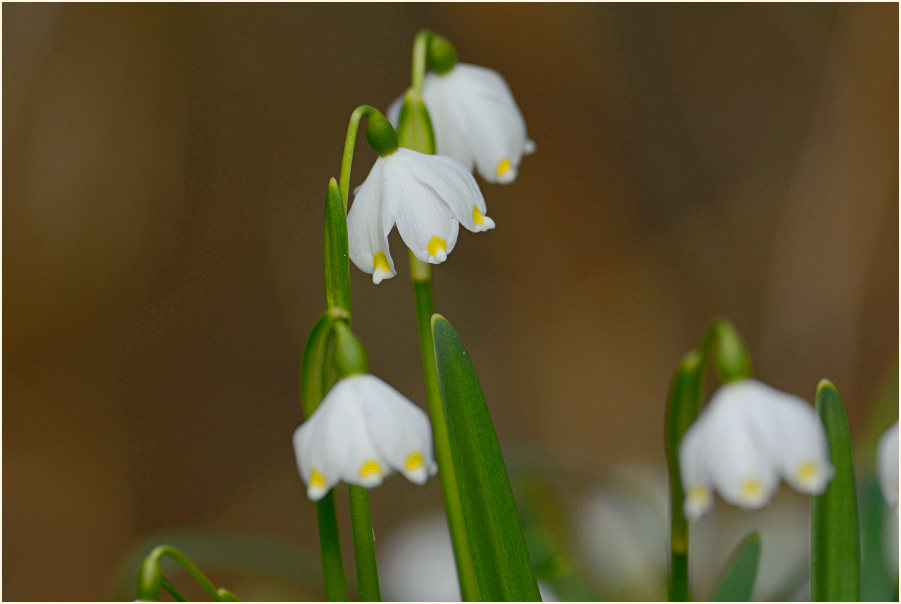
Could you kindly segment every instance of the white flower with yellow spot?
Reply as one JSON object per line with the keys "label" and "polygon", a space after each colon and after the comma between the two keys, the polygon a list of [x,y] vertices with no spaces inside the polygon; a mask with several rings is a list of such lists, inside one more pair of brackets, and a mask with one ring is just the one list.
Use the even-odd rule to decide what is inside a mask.
{"label": "white flower with yellow spot", "polygon": [[386,476],[397,470],[411,481],[421,485],[438,470],[433,458],[431,425],[425,412],[379,378],[369,374],[356,374],[342,379],[330,390],[311,417],[294,432],[293,443],[300,474],[307,486],[307,496],[316,502],[340,481],[369,488],[378,486]]}
{"label": "white flower with yellow spot", "polygon": [[[470,170],[475,166],[486,182],[507,184],[515,179],[521,159],[535,150],[535,144],[528,138],[524,119],[504,78],[494,70],[469,64],[457,63],[448,71],[444,73],[428,72],[423,81],[422,97],[430,116],[435,138],[437,153],[455,158]],[[403,96],[390,105],[386,116],[397,127]]]}
{"label": "white flower with yellow spot", "polygon": [[880,485],[886,502],[893,508],[897,509],[899,492],[899,425],[897,421],[880,438],[877,451],[877,466]]}
{"label": "white flower with yellow spot", "polygon": [[373,275],[373,282],[377,284],[397,274],[388,246],[388,234],[395,224],[404,242],[420,261],[436,264],[443,262],[456,244],[459,223],[474,233],[494,228],[495,222],[485,215],[487,211],[484,199],[472,174],[458,162],[450,157],[423,154],[406,148],[398,148],[393,152],[378,158],[365,181],[357,190],[347,218],[350,260],[360,269]]}
{"label": "white flower with yellow spot", "polygon": [[833,475],[824,427],[813,407],[801,398],[778,391],[755,380],[748,379],[724,384],[714,395],[707,406],[686,432],[680,444],[679,459],[681,476],[685,493],[684,512],[688,520],[696,520],[712,507],[712,493],[715,489],[725,501],[748,510],[761,508],[769,501],[782,478],[800,492],[818,494],[824,492]]}

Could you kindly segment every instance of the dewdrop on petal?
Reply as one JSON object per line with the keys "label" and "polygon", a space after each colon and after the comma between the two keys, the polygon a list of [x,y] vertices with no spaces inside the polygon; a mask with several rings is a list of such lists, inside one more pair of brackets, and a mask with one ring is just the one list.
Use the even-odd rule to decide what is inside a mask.
{"label": "dewdrop on petal", "polygon": [[779,481],[782,477],[797,490],[808,493],[823,493],[834,473],[828,455],[825,431],[813,407],[800,398],[780,392],[752,379],[743,379],[725,384],[717,391],[697,419],[687,430],[680,444],[680,471],[685,492],[684,512],[689,520],[696,520],[712,506],[712,491],[716,490],[727,502],[747,510],[758,509],[766,505],[778,487]]}
{"label": "dewdrop on petal", "polygon": [[431,424],[425,413],[384,381],[370,374],[356,374],[342,379],[333,386],[311,417],[294,432],[293,443],[299,472],[307,487],[307,496],[316,502],[340,481],[369,488],[378,486],[385,477],[397,471],[416,484],[422,484],[438,471],[433,457]]}

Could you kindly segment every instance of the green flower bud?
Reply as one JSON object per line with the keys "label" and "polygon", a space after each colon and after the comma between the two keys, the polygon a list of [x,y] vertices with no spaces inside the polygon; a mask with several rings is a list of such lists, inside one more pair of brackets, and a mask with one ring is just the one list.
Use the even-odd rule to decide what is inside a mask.
{"label": "green flower bud", "polygon": [[368,359],[365,349],[359,340],[343,322],[338,322],[335,326],[336,339],[335,344],[334,361],[339,377],[346,377],[350,375],[367,373],[368,369]]}
{"label": "green flower bud", "polygon": [[420,95],[411,88],[406,92],[398,119],[398,136],[402,146],[422,153],[433,154],[435,150],[435,144],[434,133],[429,113]]}
{"label": "green flower bud", "polygon": [[724,319],[718,319],[713,326],[713,341],[714,361],[717,374],[721,382],[726,383],[751,377],[752,373],[750,355],[740,335],[732,324]]}
{"label": "green flower bud", "polygon": [[428,50],[428,62],[433,71],[439,74],[445,73],[451,70],[455,65],[457,61],[457,54],[453,45],[444,37],[436,34],[432,34]]}
{"label": "green flower bud", "polygon": [[158,601],[161,589],[162,581],[162,571],[159,564],[157,556],[152,553],[142,563],[137,581],[137,594],[139,599],[143,601]]}
{"label": "green flower bud", "polygon": [[398,147],[398,140],[396,132],[390,123],[380,112],[371,107],[367,114],[366,136],[370,145],[381,158],[390,155],[396,151]]}

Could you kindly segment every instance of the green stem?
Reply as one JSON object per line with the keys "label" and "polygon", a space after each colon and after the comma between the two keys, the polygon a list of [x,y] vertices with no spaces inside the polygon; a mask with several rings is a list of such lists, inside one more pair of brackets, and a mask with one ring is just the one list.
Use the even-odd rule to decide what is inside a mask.
{"label": "green stem", "polygon": [[352,530],[360,601],[381,601],[378,573],[374,544],[374,534],[372,526],[368,489],[354,485],[349,485],[349,490],[351,509]]}
{"label": "green stem", "polygon": [[338,528],[334,491],[331,491],[316,503],[317,517],[320,540],[320,548],[323,567],[324,588],[327,601],[347,601],[347,591]]}
{"label": "green stem", "polygon": [[421,96],[425,72],[427,67],[428,47],[432,34],[429,30],[423,29],[418,32],[414,40],[411,82],[411,87]]}
{"label": "green stem", "polygon": [[420,350],[433,429],[436,459],[440,469],[439,474],[461,592],[463,601],[478,601],[480,597],[476,575],[465,526],[465,522],[452,459],[446,422],[438,379],[431,326],[431,319],[434,311],[428,265],[420,262],[410,253],[411,270],[416,308]]}
{"label": "green stem", "polygon": [[215,601],[219,601],[219,597],[216,588],[212,583],[194,563],[183,554],[171,546],[163,545],[158,547],[149,555],[157,559],[165,555],[176,561]]}
{"label": "green stem", "polygon": [[682,360],[673,380],[669,395],[666,418],[665,447],[669,470],[671,519],[671,565],[668,577],[668,601],[690,601],[688,571],[689,525],[683,511],[684,491],[679,470],[678,453],[679,444],[685,431],[698,414],[701,380],[703,374],[704,356],[696,351],[690,351]]}
{"label": "green stem", "polygon": [[161,582],[162,588],[169,592],[175,600],[181,602],[188,601],[186,597],[171,583],[166,579],[162,577]]}
{"label": "green stem", "polygon": [[343,153],[339,179],[339,189],[344,206],[345,212],[347,211],[348,201],[350,175],[356,138],[360,122],[363,116],[372,111],[377,111],[373,107],[366,105],[361,105],[352,112],[348,125]]}

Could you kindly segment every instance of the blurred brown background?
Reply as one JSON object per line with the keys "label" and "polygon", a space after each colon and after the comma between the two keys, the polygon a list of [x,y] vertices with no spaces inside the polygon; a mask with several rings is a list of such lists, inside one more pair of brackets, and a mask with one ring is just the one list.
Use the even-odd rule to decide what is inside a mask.
{"label": "blurred brown background", "polygon": [[[482,187],[498,229],[478,236],[464,231],[449,261],[434,271],[437,307],[452,321],[470,349],[504,446],[553,451],[601,469],[628,461],[663,468],[662,419],[669,378],[682,353],[697,343],[709,318],[730,316],[747,339],[760,379],[811,400],[819,378],[833,379],[849,406],[852,433],[859,430],[898,351],[898,6],[890,5],[105,5],[3,4],[3,597],[14,600],[118,598],[109,586],[118,565],[147,535],[181,526],[264,536],[316,550],[315,516],[295,469],[289,436],[300,421],[297,371],[306,334],[324,305],[321,271],[322,208],[328,177],[337,176],[347,118],[357,104],[386,105],[408,86],[411,43],[420,26],[442,32],[456,44],[461,60],[492,67],[506,76],[539,150],[524,160],[515,184]],[[352,266],[354,326],[369,349],[372,370],[424,406],[412,302],[401,243],[396,234],[390,239],[402,273],[377,287]],[[377,536],[418,510],[441,505],[437,480],[420,489],[394,478],[371,494]],[[361,142],[351,185],[365,178],[374,156]]]}

